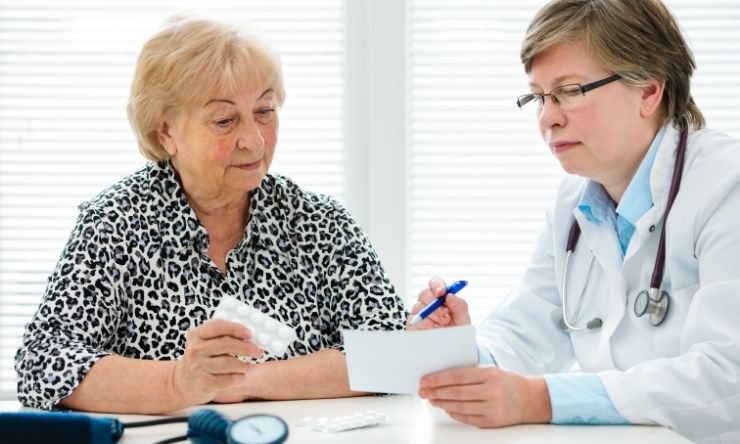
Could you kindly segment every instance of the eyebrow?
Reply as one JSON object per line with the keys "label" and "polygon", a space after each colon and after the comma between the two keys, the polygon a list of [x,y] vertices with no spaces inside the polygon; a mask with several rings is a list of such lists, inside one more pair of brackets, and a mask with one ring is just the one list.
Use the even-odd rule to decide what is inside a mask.
{"label": "eyebrow", "polygon": [[[226,99],[211,99],[203,106],[206,107],[212,103],[217,103],[221,102],[230,104],[235,106],[236,102]],[[273,88],[269,88],[263,92],[257,100],[261,100],[264,96],[271,92],[273,92]]]}
{"label": "eyebrow", "polygon": [[212,103],[217,103],[221,102],[226,103],[233,105],[235,105],[237,104],[233,101],[226,99],[211,99],[203,106],[206,107]]}
{"label": "eyebrow", "polygon": [[[553,83],[561,86],[565,84],[563,82],[567,79],[572,78],[576,78],[573,80],[576,80],[583,77],[581,77],[575,74],[567,74],[556,77],[553,81]],[[533,82],[529,82],[529,86],[535,87],[539,87],[541,86]]]}

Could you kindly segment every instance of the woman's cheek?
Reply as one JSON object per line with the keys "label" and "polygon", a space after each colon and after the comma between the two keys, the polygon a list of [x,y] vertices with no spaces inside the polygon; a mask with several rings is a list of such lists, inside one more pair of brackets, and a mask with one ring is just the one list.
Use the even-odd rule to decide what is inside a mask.
{"label": "woman's cheek", "polygon": [[229,139],[224,138],[222,139],[218,139],[216,145],[216,154],[218,158],[222,160],[230,158],[233,144]]}

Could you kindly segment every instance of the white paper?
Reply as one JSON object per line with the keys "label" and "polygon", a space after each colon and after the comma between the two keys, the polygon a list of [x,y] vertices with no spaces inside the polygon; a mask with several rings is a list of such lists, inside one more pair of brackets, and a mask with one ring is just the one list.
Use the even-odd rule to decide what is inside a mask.
{"label": "white paper", "polygon": [[479,365],[474,326],[463,326],[417,331],[343,331],[350,386],[351,390],[360,391],[405,394],[418,394],[420,378],[427,374],[447,369]]}

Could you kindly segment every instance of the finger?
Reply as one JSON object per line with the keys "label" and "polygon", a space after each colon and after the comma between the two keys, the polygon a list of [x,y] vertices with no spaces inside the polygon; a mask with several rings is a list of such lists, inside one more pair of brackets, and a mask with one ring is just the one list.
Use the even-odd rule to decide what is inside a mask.
{"label": "finger", "polygon": [[188,339],[194,338],[206,340],[223,336],[230,336],[242,340],[251,338],[252,334],[248,329],[239,323],[225,320],[212,319],[193,329],[188,334]]}
{"label": "finger", "polygon": [[442,296],[447,293],[447,286],[442,278],[434,277],[428,281],[428,287],[432,293],[435,298]]}
{"label": "finger", "polygon": [[440,297],[446,294],[446,287],[443,280],[439,278],[432,278],[429,282],[428,287],[424,289],[420,292],[418,296],[418,300],[425,306],[429,304],[439,297]]}
{"label": "finger", "polygon": [[208,359],[203,365],[203,369],[210,374],[217,376],[234,374],[243,376],[250,369],[251,365],[238,359],[238,358],[231,356],[221,356]]}
{"label": "finger", "polygon": [[478,415],[482,416],[486,413],[485,410],[486,404],[481,401],[456,401],[434,400],[430,400],[431,404],[444,410],[449,414],[468,415]]}
{"label": "finger", "polygon": [[462,325],[471,323],[467,301],[453,294],[448,294],[445,300],[445,308],[451,319],[454,319],[457,325]]}
{"label": "finger", "polygon": [[458,421],[475,426],[481,428],[493,427],[495,425],[488,425],[486,416],[474,415],[466,415],[447,412],[450,417]]}
{"label": "finger", "polygon": [[436,388],[446,386],[472,384],[479,384],[485,381],[488,372],[496,373],[500,371],[495,367],[479,367],[466,367],[447,370],[426,375],[420,380],[420,387],[425,388]]}
{"label": "finger", "polygon": [[450,312],[448,308],[444,305],[442,305],[435,310],[426,318],[431,319],[435,322],[443,325],[447,325],[451,320]]}
{"label": "finger", "polygon": [[413,318],[416,314],[420,312],[425,306],[421,301],[417,301],[413,306],[410,311],[409,314],[409,318]]}
{"label": "finger", "polygon": [[425,288],[419,293],[418,297],[418,301],[421,305],[422,309],[434,301],[437,297],[433,291],[429,288]]}
{"label": "finger", "polygon": [[[439,306],[434,312],[427,316],[424,320],[431,320],[435,323],[445,325],[452,319],[449,315],[449,310],[443,306]],[[417,302],[414,307],[414,308],[410,313],[407,322],[409,322],[415,318],[419,311],[425,307],[422,303]],[[419,309],[416,309],[418,305]]]}
{"label": "finger", "polygon": [[213,390],[218,391],[224,390],[238,386],[244,382],[244,375],[231,373],[232,374],[226,374],[214,376],[211,380],[210,384]]}
{"label": "finger", "polygon": [[263,355],[262,350],[254,343],[228,336],[223,336],[206,340],[201,342],[196,345],[185,346],[198,356],[212,357],[224,355],[234,355],[258,357]]}
{"label": "finger", "polygon": [[483,401],[484,399],[482,395],[483,392],[478,384],[472,384],[468,385],[459,385],[447,386],[436,388],[421,388],[419,392],[419,396],[426,399],[441,401]]}

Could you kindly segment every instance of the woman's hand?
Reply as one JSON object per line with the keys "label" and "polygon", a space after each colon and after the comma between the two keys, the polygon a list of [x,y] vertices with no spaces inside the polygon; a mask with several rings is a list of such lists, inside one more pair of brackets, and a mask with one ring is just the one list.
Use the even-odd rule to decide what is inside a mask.
{"label": "woman's hand", "polygon": [[407,330],[420,330],[453,326],[467,325],[471,323],[467,303],[462,299],[453,294],[448,294],[443,305],[438,308],[429,316],[421,322],[413,326],[409,324],[410,320],[418,313],[437,298],[444,295],[447,287],[442,279],[438,278],[432,278],[429,282],[428,287],[420,292],[417,303],[413,306],[408,318],[407,325]]}
{"label": "woman's hand", "polygon": [[429,399],[431,404],[445,410],[450,417],[462,422],[483,428],[500,427],[517,424],[530,423],[547,423],[551,421],[552,413],[548,389],[543,378],[530,378],[492,366],[453,369],[424,376],[420,383],[419,397]]}
{"label": "woman's hand", "polygon": [[251,365],[241,361],[233,355],[261,357],[263,352],[259,347],[248,341],[251,337],[251,331],[238,323],[222,320],[210,320],[188,332],[184,356],[175,364],[174,377],[174,389],[190,405],[202,404],[211,401],[222,391],[236,387],[243,382],[246,373]]}

